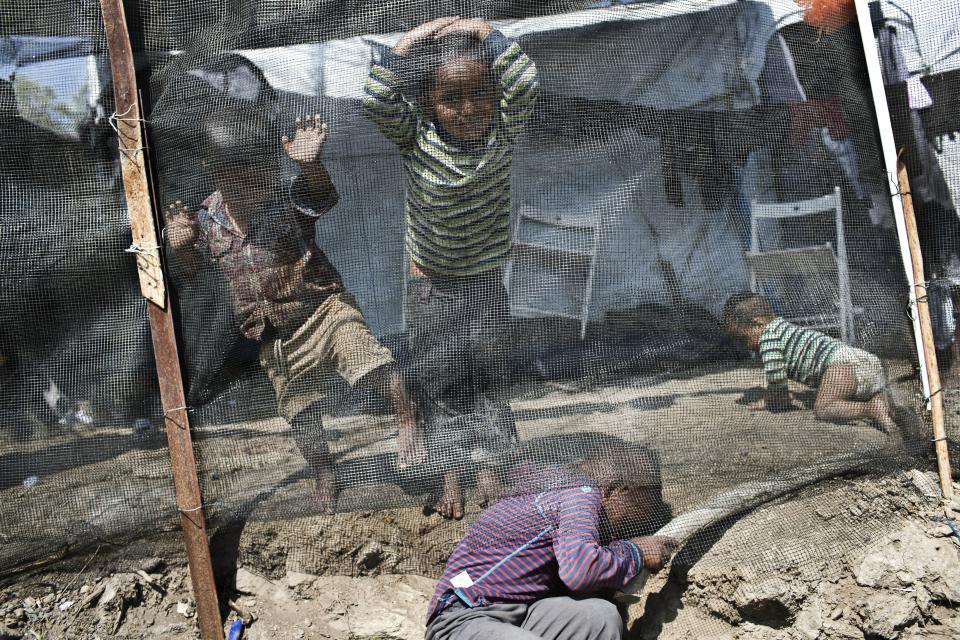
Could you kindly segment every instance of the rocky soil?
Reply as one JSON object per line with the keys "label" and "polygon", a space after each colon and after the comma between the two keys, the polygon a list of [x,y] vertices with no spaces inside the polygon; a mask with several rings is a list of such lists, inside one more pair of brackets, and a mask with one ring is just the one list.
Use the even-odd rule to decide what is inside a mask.
{"label": "rocky soil", "polygon": [[[952,528],[960,518],[960,502],[941,503],[929,461],[919,458],[914,469],[891,466],[817,484],[711,528],[689,542],[667,570],[650,581],[642,597],[622,602],[629,637],[640,639],[897,640],[904,638],[960,638],[960,537]],[[310,485],[287,433],[273,421],[210,427],[200,461],[210,512],[213,550],[226,630],[239,617],[248,622],[245,638],[356,640],[360,638],[402,639],[422,637],[424,611],[447,553],[479,509],[471,502],[465,522],[451,523],[422,511],[423,499],[386,481],[378,485],[359,482],[374,469],[390,470],[388,424],[371,431],[370,422],[350,416],[329,423],[343,468],[350,470],[339,515],[314,516],[309,507]],[[0,578],[0,638],[39,640],[62,638],[195,638],[195,613],[180,540],[167,509],[170,488],[161,477],[163,449],[132,450],[105,460],[42,476],[36,486],[16,485],[0,493],[0,542],[22,549],[54,539],[70,544],[53,555],[46,549]],[[780,415],[746,413],[740,403],[756,382],[755,369],[709,372],[701,377],[588,389],[567,385],[521,391],[513,402],[522,441],[538,443],[540,454],[577,449],[584,433],[609,433],[658,448],[664,464],[665,495],[677,514],[720,490],[831,456],[856,451],[883,462],[892,445],[869,425],[827,425],[814,421],[809,410]],[[960,431],[960,392],[947,391],[948,430],[955,439]],[[98,542],[76,555],[72,542],[97,531]],[[900,400],[919,406],[915,390],[903,387]]]}
{"label": "rocky soil", "polygon": [[[934,473],[914,470],[885,476],[831,481],[755,511],[690,542],[677,556],[670,569],[651,579],[641,597],[621,599],[629,638],[673,640],[703,638],[758,640],[888,640],[960,638],[960,536],[954,528],[960,515],[960,501],[939,501]],[[423,616],[435,582],[428,577],[390,573],[405,561],[373,540],[346,554],[353,566],[351,576],[321,576],[297,570],[297,553],[276,557],[272,570],[240,565],[221,594],[226,630],[238,618],[247,622],[245,638],[274,640],[387,638],[412,639],[423,637]],[[125,559],[124,549],[103,550],[72,561],[76,567],[33,571],[8,580],[0,592],[0,638],[46,639],[63,638],[196,638],[195,615],[186,568],[157,558]],[[241,557],[259,543],[262,532],[253,530],[240,533]],[[176,539],[168,537],[151,545],[176,558]],[[799,512],[808,517],[802,531],[797,531]]]}

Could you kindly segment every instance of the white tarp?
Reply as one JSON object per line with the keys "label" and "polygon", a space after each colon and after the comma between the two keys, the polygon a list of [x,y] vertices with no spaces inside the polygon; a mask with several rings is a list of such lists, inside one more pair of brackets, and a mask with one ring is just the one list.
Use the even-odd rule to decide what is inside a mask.
{"label": "white tarp", "polygon": [[50,131],[73,138],[78,137],[78,126],[97,108],[101,90],[100,67],[107,64],[106,57],[94,55],[92,45],[85,39],[73,37],[49,37],[3,36],[0,40],[0,82],[12,82],[18,111],[21,117]]}
{"label": "white tarp", "polygon": [[[727,296],[748,286],[740,231],[734,230],[729,210],[707,211],[694,180],[683,177],[683,209],[669,205],[664,191],[659,140],[624,127],[604,146],[572,132],[577,143],[563,149],[531,141],[518,151],[514,165],[513,194],[514,212],[520,207],[537,210],[562,222],[576,222],[585,216],[595,218],[600,233],[590,318],[599,320],[607,310],[653,302],[670,303],[669,283],[664,282],[663,262],[669,263],[687,300],[718,315]],[[757,106],[765,96],[758,81],[769,51],[776,52],[781,77],[790,66],[789,55],[775,34],[775,15],[765,4],[741,2],[698,13],[674,13],[671,20],[638,20],[636,16],[665,17],[663,5],[656,12],[619,8],[551,18],[521,20],[500,26],[510,35],[517,35],[539,67],[543,94],[576,98],[605,99],[665,109],[698,107],[709,111]],[[328,162],[342,196],[339,206],[318,224],[319,240],[355,292],[376,332],[391,333],[400,329],[402,288],[403,178],[399,155],[362,115],[358,103],[375,48],[390,44],[390,36],[373,40],[357,38],[324,44],[241,52],[259,66],[274,87],[293,93],[340,98],[329,112]],[[794,78],[781,79],[777,101],[803,100],[802,91]],[[552,287],[556,297],[579,295],[570,282],[551,280],[545,272],[541,287]],[[512,303],[519,307],[545,292],[514,290]],[[371,255],[378,255],[379,270],[356,269],[351,265],[370,264]],[[609,20],[612,14],[631,16],[630,25]]]}

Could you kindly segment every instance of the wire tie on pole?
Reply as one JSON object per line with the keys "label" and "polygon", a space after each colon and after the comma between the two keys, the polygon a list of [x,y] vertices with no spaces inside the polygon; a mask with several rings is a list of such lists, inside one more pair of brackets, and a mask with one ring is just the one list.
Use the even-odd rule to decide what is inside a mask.
{"label": "wire tie on pole", "polygon": [[123,113],[119,113],[115,110],[108,118],[108,124],[120,137],[121,133],[116,123],[119,121],[136,122],[141,122],[146,124],[150,124],[148,120],[141,118],[130,118],[124,117],[134,108],[134,103],[131,103]]}
{"label": "wire tie on pole", "polygon": [[115,111],[108,117],[108,122],[111,128],[116,132],[119,137],[120,132],[116,124],[117,120],[124,119],[122,116],[127,116],[133,108],[134,104],[135,103],[131,102],[126,110],[121,114]]}
{"label": "wire tie on pole", "polygon": [[160,245],[146,246],[141,247],[138,243],[134,242],[129,247],[124,250],[124,252],[138,254],[154,254],[160,249]]}
{"label": "wire tie on pole", "polygon": [[944,436],[939,438],[935,438],[931,440],[932,443],[943,442],[948,440],[948,436]]}
{"label": "wire tie on pole", "polygon": [[184,406],[173,407],[164,411],[164,415],[177,411],[185,410],[189,410],[188,406],[184,405]]}
{"label": "wire tie on pole", "polygon": [[188,429],[188,427],[173,419],[172,419],[170,414],[180,411],[185,411],[189,412],[191,409],[190,407],[185,405],[185,406],[174,407],[166,410],[163,412],[164,420],[169,419],[178,427],[182,429]]}
{"label": "wire tie on pole", "polygon": [[178,506],[178,511],[185,514],[188,513],[194,513],[202,510],[207,507],[212,506],[215,502],[210,503],[202,504],[194,508],[188,509],[184,509]]}

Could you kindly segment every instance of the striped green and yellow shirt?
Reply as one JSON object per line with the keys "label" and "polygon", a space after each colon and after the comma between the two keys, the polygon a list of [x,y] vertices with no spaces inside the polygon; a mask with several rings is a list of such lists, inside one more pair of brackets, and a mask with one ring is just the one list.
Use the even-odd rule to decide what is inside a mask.
{"label": "striped green and yellow shirt", "polygon": [[539,91],[535,64],[522,52],[519,45],[495,31],[485,39],[482,46],[500,86],[499,120],[486,142],[475,149],[462,149],[442,138],[435,124],[428,119],[412,99],[402,95],[404,58],[391,53],[386,54],[381,64],[373,64],[365,87],[364,104],[368,115],[386,137],[400,148],[406,176],[406,250],[418,266],[433,273],[446,276],[466,276],[481,273],[503,265],[508,260],[512,244],[510,224],[510,182],[513,145],[532,111]]}
{"label": "striped green and yellow shirt", "polygon": [[788,379],[792,379],[805,385],[813,387],[819,386],[823,374],[832,362],[833,357],[843,343],[836,339],[817,331],[796,326],[781,318],[777,318],[768,324],[761,335],[759,342],[759,352],[763,365],[769,389],[778,390],[786,389]]}

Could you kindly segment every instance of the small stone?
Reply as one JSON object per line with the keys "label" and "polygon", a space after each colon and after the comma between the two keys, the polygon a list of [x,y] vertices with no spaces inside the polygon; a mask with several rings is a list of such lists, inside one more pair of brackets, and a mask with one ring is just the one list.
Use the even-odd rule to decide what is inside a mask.
{"label": "small stone", "polygon": [[906,571],[901,571],[896,574],[897,579],[904,585],[912,585],[915,581],[913,575]]}
{"label": "small stone", "polygon": [[37,604],[37,600],[32,597],[28,597],[23,600],[24,608],[29,609],[35,608]]}
{"label": "small stone", "polygon": [[382,562],[384,555],[384,551],[381,545],[375,541],[370,541],[360,549],[357,555],[356,565],[362,574],[373,570]]}
{"label": "small stone", "polygon": [[192,617],[192,608],[189,602],[182,601],[178,601],[176,605],[176,612],[181,615],[188,618]]}
{"label": "small stone", "polygon": [[292,571],[288,571],[285,580],[288,587],[294,589],[302,585],[308,585],[313,583],[317,578],[317,576],[309,574]]}
{"label": "small stone", "polygon": [[864,636],[863,632],[852,625],[842,621],[831,621],[824,625],[824,632],[826,632],[828,638],[840,640],[863,640]]}
{"label": "small stone", "polygon": [[149,558],[142,560],[140,568],[148,574],[157,572],[164,567],[164,562],[161,558]]}
{"label": "small stone", "polygon": [[931,603],[931,598],[930,593],[924,587],[921,583],[921,585],[917,585],[915,593],[915,600],[919,609],[922,614],[927,614]]}
{"label": "small stone", "polygon": [[863,622],[861,628],[865,636],[886,640],[895,640],[900,634],[900,630],[916,620],[919,612],[914,601],[896,595],[885,593],[877,593],[872,595],[866,600],[862,613]]}
{"label": "small stone", "polygon": [[61,602],[58,607],[60,611],[66,611],[72,607],[74,603],[75,602],[71,600],[67,600],[62,602]]}
{"label": "small stone", "polygon": [[939,523],[931,526],[927,533],[933,537],[948,537],[953,535],[953,531],[950,526],[944,523]]}
{"label": "small stone", "polygon": [[801,611],[794,621],[794,628],[805,638],[812,640],[817,640],[821,634],[821,630],[824,623],[822,610],[819,603],[814,602],[810,607]]}
{"label": "small stone", "polygon": [[55,601],[56,597],[54,594],[48,594],[44,596],[43,596],[41,600],[42,604],[45,605],[50,605]]}
{"label": "small stone", "polygon": [[930,498],[934,498],[939,497],[940,493],[936,478],[931,474],[927,474],[916,469],[910,472],[911,482],[921,495]]}
{"label": "small stone", "polygon": [[856,582],[861,586],[868,587],[876,587],[886,573],[900,570],[902,566],[893,558],[882,552],[878,552],[869,554],[865,556],[856,570],[855,575]]}
{"label": "small stone", "polygon": [[849,507],[849,512],[855,517],[859,517],[863,515],[863,510],[858,507],[854,505]]}
{"label": "small stone", "polygon": [[85,584],[80,587],[79,592],[82,595],[86,594],[90,591],[91,587]]}
{"label": "small stone", "polygon": [[829,618],[832,620],[839,620],[843,615],[844,611],[843,607],[838,606],[830,613]]}

